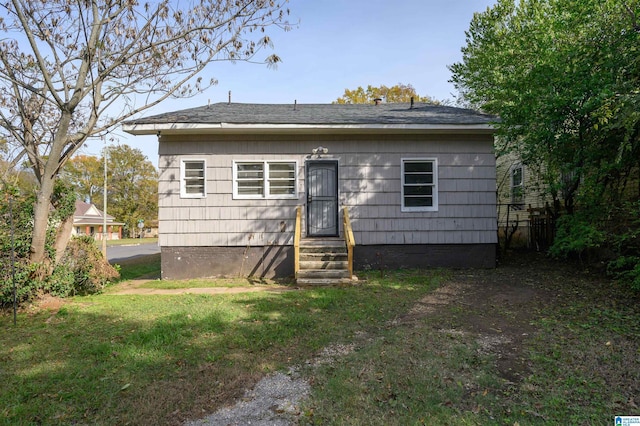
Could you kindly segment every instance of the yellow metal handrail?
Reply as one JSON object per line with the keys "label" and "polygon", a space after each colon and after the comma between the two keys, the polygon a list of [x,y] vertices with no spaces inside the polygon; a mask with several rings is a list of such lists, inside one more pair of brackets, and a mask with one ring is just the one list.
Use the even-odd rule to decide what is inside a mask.
{"label": "yellow metal handrail", "polygon": [[294,238],[294,267],[295,277],[297,278],[300,267],[300,250],[301,228],[301,213],[302,209],[300,205],[296,209],[296,218]]}
{"label": "yellow metal handrail", "polygon": [[343,207],[343,223],[344,227],[345,241],[347,246],[348,256],[348,262],[349,278],[352,279],[353,277],[353,251],[355,244],[355,240],[352,229],[351,225],[348,211],[348,207]]}

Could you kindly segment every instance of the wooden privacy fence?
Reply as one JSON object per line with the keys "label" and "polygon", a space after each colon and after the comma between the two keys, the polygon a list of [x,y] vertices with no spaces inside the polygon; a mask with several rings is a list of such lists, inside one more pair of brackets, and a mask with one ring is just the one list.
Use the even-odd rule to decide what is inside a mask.
{"label": "wooden privacy fence", "polygon": [[555,222],[556,218],[551,209],[548,202],[545,207],[539,208],[533,208],[530,204],[528,210],[529,214],[529,246],[538,250],[543,250],[549,248],[553,243],[555,236]]}

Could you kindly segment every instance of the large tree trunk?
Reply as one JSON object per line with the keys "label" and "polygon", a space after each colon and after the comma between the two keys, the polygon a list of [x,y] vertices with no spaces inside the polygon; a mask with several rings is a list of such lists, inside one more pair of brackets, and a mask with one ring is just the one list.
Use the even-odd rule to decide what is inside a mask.
{"label": "large tree trunk", "polygon": [[58,174],[59,163],[61,155],[67,141],[67,133],[72,114],[68,111],[62,113],[44,168],[40,182],[40,187],[36,197],[36,202],[34,208],[34,225],[32,235],[30,251],[30,259],[31,263],[43,264],[43,268],[39,268],[38,276],[42,277],[50,274],[52,269],[51,259],[47,259],[46,254],[46,245],[47,233],[52,196]]}
{"label": "large tree trunk", "polygon": [[[54,180],[49,174],[45,174],[42,179],[40,188],[37,194],[36,201],[34,208],[34,223],[33,227],[30,251],[30,261],[33,263],[45,264],[47,260],[46,257],[46,241],[50,209],[51,207],[51,197],[53,193],[54,184]],[[42,273],[46,273],[47,267]]]}

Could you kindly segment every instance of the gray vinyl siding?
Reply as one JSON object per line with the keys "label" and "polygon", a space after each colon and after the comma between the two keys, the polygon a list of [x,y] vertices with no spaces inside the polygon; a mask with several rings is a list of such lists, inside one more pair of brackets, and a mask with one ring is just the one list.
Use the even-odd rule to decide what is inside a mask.
{"label": "gray vinyl siding", "polygon": [[[362,245],[389,244],[492,244],[496,242],[496,179],[492,137],[488,135],[435,135],[359,136],[340,135],[332,136],[188,136],[162,136],[160,145],[159,220],[160,246],[263,246],[292,244],[296,206],[305,204],[305,162],[313,149],[321,145],[330,149],[326,159],[337,159],[339,164],[339,204],[349,207],[356,243]],[[297,199],[232,199],[232,166],[234,161],[298,161]],[[436,158],[438,163],[438,210],[434,212],[401,212],[401,162],[403,158]],[[200,199],[180,199],[180,160],[185,159],[206,159],[207,197]]]}

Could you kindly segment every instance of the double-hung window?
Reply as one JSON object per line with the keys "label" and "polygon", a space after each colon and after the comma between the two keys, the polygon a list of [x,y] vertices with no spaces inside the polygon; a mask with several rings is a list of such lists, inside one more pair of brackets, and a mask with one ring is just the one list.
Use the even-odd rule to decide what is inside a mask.
{"label": "double-hung window", "polygon": [[520,164],[511,167],[511,183],[510,187],[511,195],[511,204],[524,205],[524,183],[523,166]]}
{"label": "double-hung window", "polygon": [[204,198],[206,195],[206,164],[205,160],[188,160],[186,159],[181,161],[180,194],[182,198]]}
{"label": "double-hung window", "polygon": [[234,198],[240,199],[249,198],[296,198],[297,176],[297,163],[294,161],[250,161],[242,162],[236,161],[233,165],[233,190]]}
{"label": "double-hung window", "polygon": [[437,160],[434,158],[414,158],[410,159],[402,159],[401,175],[402,185],[402,203],[401,210],[405,212],[434,211],[438,211],[437,172]]}

